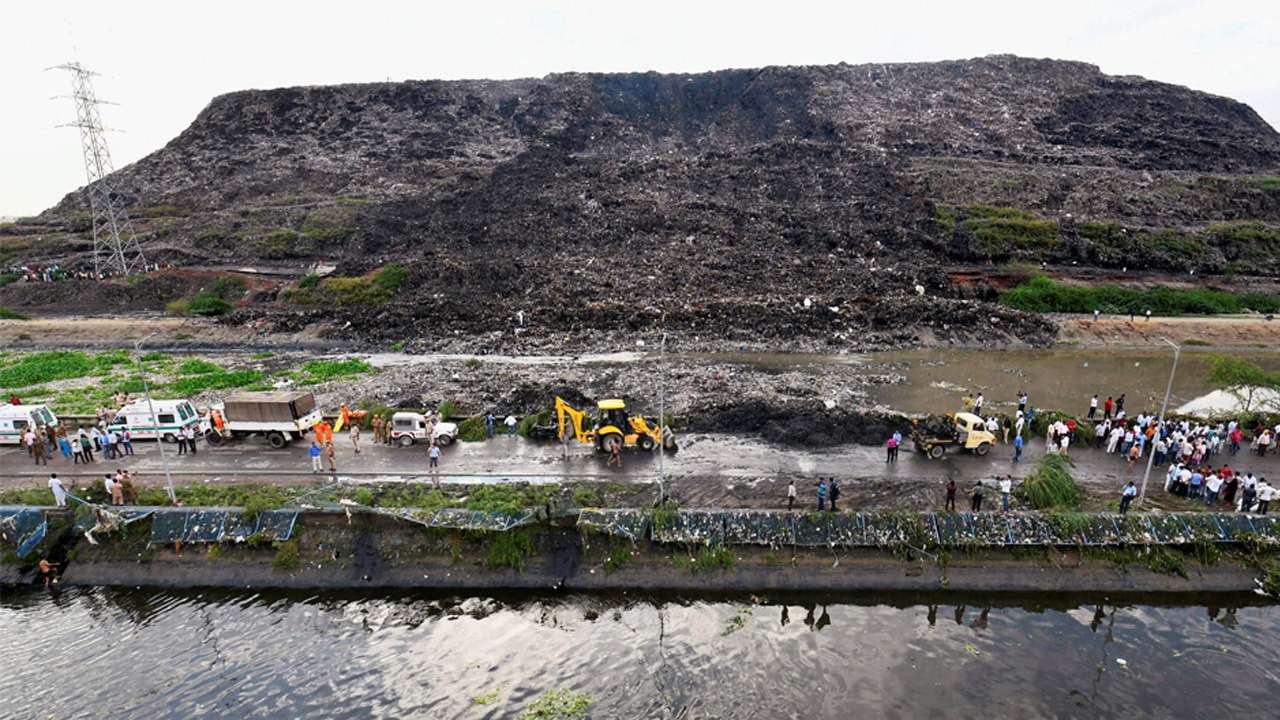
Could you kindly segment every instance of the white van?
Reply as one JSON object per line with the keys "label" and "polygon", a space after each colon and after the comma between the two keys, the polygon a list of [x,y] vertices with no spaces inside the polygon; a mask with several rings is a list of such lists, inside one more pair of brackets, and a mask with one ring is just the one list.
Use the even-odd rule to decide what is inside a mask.
{"label": "white van", "polygon": [[47,405],[21,405],[5,404],[0,407],[0,443],[9,444],[17,444],[21,442],[21,437],[29,426],[56,425],[58,421],[57,417]]}
{"label": "white van", "polygon": [[[166,442],[175,442],[180,432],[188,427],[193,427],[199,432],[201,417],[188,400],[153,400],[150,405],[158,418],[158,427],[160,435]],[[126,429],[130,431],[132,440],[145,439],[155,439],[157,435],[157,423],[153,422],[148,401],[143,398],[131,402],[119,410],[115,418],[107,427],[112,430],[122,432]]]}

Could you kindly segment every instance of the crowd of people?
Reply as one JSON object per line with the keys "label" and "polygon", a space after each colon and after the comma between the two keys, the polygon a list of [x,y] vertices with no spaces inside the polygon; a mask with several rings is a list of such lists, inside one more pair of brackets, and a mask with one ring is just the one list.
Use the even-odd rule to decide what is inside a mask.
{"label": "crowd of people", "polygon": [[[12,266],[3,270],[0,274],[15,276],[26,282],[54,282],[62,280],[103,280],[118,276],[119,272],[97,272],[82,265],[77,268],[67,267],[55,264],[48,266]],[[148,273],[172,267],[169,263],[152,263],[143,265],[140,270],[135,270],[133,274]]]}

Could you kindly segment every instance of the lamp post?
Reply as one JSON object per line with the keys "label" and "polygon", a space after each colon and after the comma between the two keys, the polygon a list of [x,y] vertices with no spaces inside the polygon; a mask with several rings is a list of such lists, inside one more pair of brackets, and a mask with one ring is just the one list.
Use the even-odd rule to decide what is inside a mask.
{"label": "lamp post", "polygon": [[143,383],[148,406],[148,410],[157,442],[167,483],[167,490],[171,503],[176,504],[176,496],[164,446],[164,441],[161,436],[156,413],[155,413],[146,373],[142,362],[141,347],[146,341],[155,336],[159,332],[153,332],[134,343],[139,370]]}
{"label": "lamp post", "polygon": [[658,425],[660,429],[659,456],[659,487],[660,491],[659,502],[665,502],[665,446],[669,430],[665,422],[665,345],[666,335],[664,330],[660,343],[660,409]]}
{"label": "lamp post", "polygon": [[[1174,348],[1175,357],[1159,418],[1159,422],[1163,423],[1166,417],[1167,407],[1180,353],[1180,346],[1162,336],[1159,339]],[[1153,466],[1155,453],[1153,449],[1148,449],[1149,453],[1147,466],[1144,475],[1141,489],[1137,504],[1141,506],[1144,501],[1149,479]]]}

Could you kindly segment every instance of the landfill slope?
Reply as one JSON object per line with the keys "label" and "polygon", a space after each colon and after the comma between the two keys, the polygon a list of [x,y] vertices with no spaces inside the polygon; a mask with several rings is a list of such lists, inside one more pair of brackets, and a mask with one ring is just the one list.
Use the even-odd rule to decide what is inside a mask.
{"label": "landfill slope", "polygon": [[[188,268],[252,267],[300,276],[315,259],[336,263],[342,276],[357,277],[393,261],[411,270],[392,300],[337,308],[300,306],[279,288],[252,293],[234,319],[288,332],[314,325],[323,336],[430,349],[439,338],[472,337],[474,351],[541,350],[569,340],[570,347],[616,346],[661,326],[687,347],[878,348],[926,344],[1044,344],[1053,338],[1053,324],[994,307],[990,286],[956,285],[946,271],[960,265],[992,268],[1017,260],[1115,268],[1131,264],[1174,271],[1278,274],[1280,267],[1260,236],[1207,230],[1225,223],[1280,223],[1280,189],[1255,179],[1280,174],[1280,136],[1250,108],[1233,100],[1140,78],[1107,76],[1085,63],[994,56],[942,63],[768,68],[683,75],[574,73],[511,81],[420,81],[242,91],[218,97],[168,145],[116,174],[150,258]],[[79,263],[90,249],[83,194],[77,190],[48,212],[7,229],[4,258]],[[0,304],[28,309],[153,308],[200,288],[159,277],[122,288],[81,288],[54,294],[21,287],[0,288]],[[1012,208],[1022,215],[986,217],[982,208]]]}

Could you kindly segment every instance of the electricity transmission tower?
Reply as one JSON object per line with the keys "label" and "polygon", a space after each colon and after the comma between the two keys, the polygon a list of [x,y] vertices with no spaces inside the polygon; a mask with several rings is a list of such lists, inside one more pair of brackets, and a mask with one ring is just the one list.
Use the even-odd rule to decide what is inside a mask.
{"label": "electricity transmission tower", "polygon": [[144,271],[145,259],[128,216],[124,198],[117,190],[111,175],[114,171],[97,106],[102,103],[93,92],[91,78],[98,74],[88,70],[78,63],[72,62],[56,67],[72,73],[73,95],[77,110],[77,121],[74,126],[79,128],[88,183],[86,188],[91,212],[94,244],[94,269],[99,277],[111,274],[127,275],[131,273]]}

